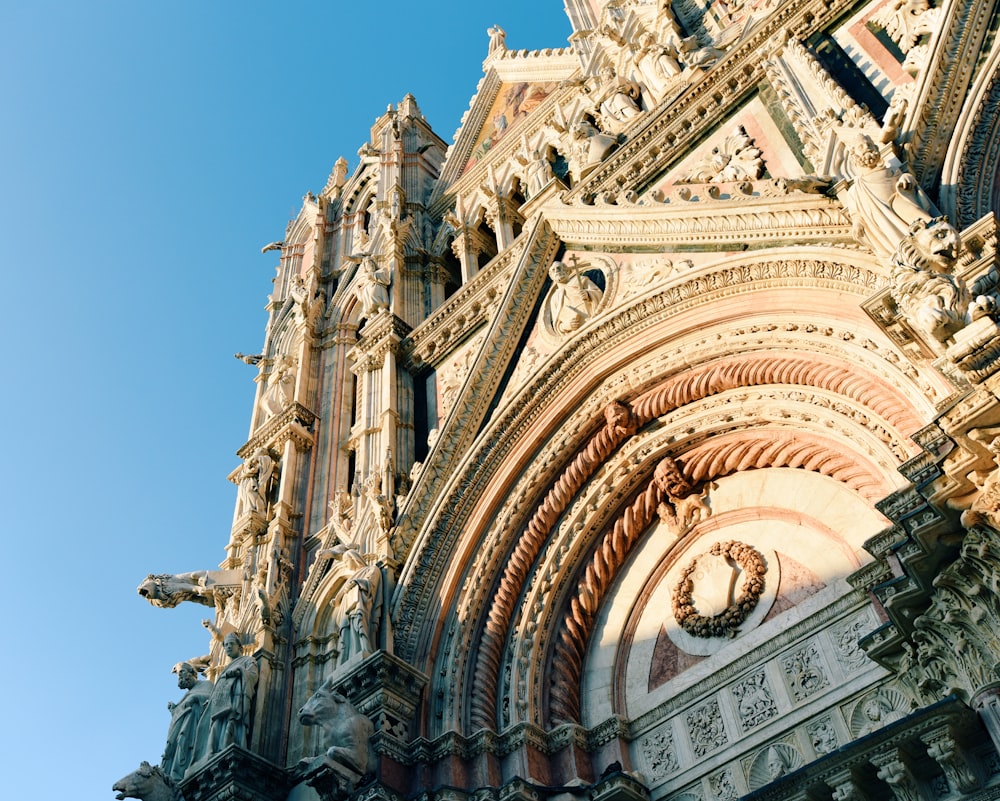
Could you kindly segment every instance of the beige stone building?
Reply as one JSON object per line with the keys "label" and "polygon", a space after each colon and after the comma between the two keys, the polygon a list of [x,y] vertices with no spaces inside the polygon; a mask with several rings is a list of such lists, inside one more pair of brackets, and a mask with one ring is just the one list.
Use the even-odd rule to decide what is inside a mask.
{"label": "beige stone building", "polygon": [[483,78],[451,146],[432,130],[410,95],[375,122],[354,166],[343,159],[286,229],[261,353],[249,436],[231,476],[239,498],[220,568],[147,578],[139,592],[157,606],[199,602],[215,610],[206,685],[181,668],[185,699],[174,708],[161,769],[145,766],[115,785],[123,796],[197,800],[492,799],[903,801],[1000,798],[1000,376],[996,254],[1000,81],[999,0],[985,0],[565,0],[573,31],[568,46],[534,52],[507,50],[503,29],[490,28]]}

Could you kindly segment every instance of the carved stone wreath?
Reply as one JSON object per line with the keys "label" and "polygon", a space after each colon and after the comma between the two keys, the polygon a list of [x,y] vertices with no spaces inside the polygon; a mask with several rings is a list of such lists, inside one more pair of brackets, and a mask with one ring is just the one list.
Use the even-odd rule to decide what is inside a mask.
{"label": "carved stone wreath", "polygon": [[703,638],[723,636],[734,637],[740,626],[757,606],[764,588],[764,575],[766,570],[762,556],[755,548],[738,541],[715,543],[707,553],[729,559],[737,563],[745,574],[740,596],[722,612],[713,616],[699,615],[695,609],[692,596],[694,584],[690,577],[697,568],[697,557],[681,572],[681,577],[673,594],[672,603],[675,620],[690,635]]}

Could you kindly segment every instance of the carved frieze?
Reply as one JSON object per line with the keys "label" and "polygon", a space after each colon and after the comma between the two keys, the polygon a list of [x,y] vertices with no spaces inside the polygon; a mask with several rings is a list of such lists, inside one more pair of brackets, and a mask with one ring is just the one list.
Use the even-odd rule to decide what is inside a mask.
{"label": "carved frieze", "polygon": [[640,749],[651,781],[655,783],[661,781],[679,769],[679,765],[674,744],[672,731],[668,728],[664,728],[641,740]]}
{"label": "carved frieze", "polygon": [[736,701],[741,726],[744,733],[777,716],[778,709],[764,670],[755,671],[733,686],[731,690]]}
{"label": "carved frieze", "polygon": [[795,701],[802,701],[830,685],[830,681],[827,668],[822,657],[819,647],[813,642],[797,650],[782,656],[780,661],[787,684]]}
{"label": "carved frieze", "polygon": [[699,758],[723,746],[729,742],[719,704],[717,700],[712,699],[708,702],[697,707],[688,712],[685,718],[693,752]]}

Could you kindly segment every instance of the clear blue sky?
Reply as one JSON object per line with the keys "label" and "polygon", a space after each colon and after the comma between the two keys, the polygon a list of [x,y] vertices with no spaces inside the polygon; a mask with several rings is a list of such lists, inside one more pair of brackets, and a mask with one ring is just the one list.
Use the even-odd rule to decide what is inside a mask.
{"label": "clear blue sky", "polygon": [[501,4],[375,2],[368,4],[278,2],[33,2],[0,5],[0,227],[6,303],[0,326],[8,357],[0,392],[6,447],[0,466],[4,496],[0,597],[8,635],[0,665],[5,700],[0,755],[5,799],[113,799],[111,784],[143,761],[159,762],[169,718],[165,703],[181,697],[169,668],[177,661],[206,652],[205,606],[153,609],[134,590],[145,574],[213,568],[223,559],[236,493],[225,477],[239,462],[234,453],[247,439],[254,370],[231,356],[236,351],[257,352],[263,341],[264,307],[277,259],[259,247],[280,238],[307,191],[320,191],[337,156],[345,155],[353,169],[374,118],[411,91],[434,129],[449,143],[481,75],[491,23],[505,27],[510,48],[563,47],[571,30],[559,0],[510,0]]}

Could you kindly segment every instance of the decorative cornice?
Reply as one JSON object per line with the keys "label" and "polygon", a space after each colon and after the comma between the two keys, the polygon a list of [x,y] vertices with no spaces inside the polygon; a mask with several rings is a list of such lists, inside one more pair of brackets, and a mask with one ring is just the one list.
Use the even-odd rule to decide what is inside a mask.
{"label": "decorative cornice", "polygon": [[230,801],[235,798],[244,801],[270,801],[275,798],[285,798],[293,783],[287,771],[263,758],[236,745],[232,745],[197,768],[195,772],[189,772],[180,785],[185,801]]}
{"label": "decorative cornice", "polygon": [[[945,737],[968,742],[968,733],[980,731],[972,710],[954,698],[946,698],[870,734],[772,782],[766,786],[743,797],[745,801],[791,801],[829,791],[847,782],[853,770],[870,769],[870,765],[885,764],[887,760],[899,759],[898,753],[915,749],[922,753],[927,748],[927,744]],[[834,797],[848,798],[835,792]],[[988,793],[981,798],[991,797]]]}
{"label": "decorative cornice", "polygon": [[297,402],[293,402],[280,413],[269,420],[255,432],[251,439],[236,452],[239,457],[245,459],[260,447],[267,448],[280,452],[282,446],[291,439],[301,451],[309,450],[314,442],[313,433],[310,429],[317,417],[314,413]]}
{"label": "decorative cornice", "polygon": [[821,195],[798,193],[791,193],[782,197],[749,197],[715,200],[658,202],[650,200],[634,205],[564,205],[550,202],[543,210],[544,217],[568,246],[620,251],[648,248],[660,248],[677,251],[696,249],[738,250],[767,247],[784,243],[820,242],[855,247],[856,239],[852,236],[850,219],[836,201]]}

